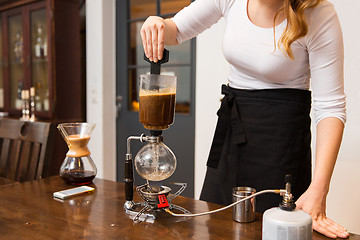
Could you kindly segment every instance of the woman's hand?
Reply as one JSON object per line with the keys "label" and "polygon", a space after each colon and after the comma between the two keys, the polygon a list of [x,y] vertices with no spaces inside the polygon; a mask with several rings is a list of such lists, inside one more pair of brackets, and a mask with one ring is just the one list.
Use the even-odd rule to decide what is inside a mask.
{"label": "woman's hand", "polygon": [[349,234],[346,229],[334,222],[330,219],[326,217],[326,200],[327,192],[321,191],[311,186],[308,189],[296,202],[297,208],[302,210],[310,214],[312,218],[313,222],[313,229],[318,232],[328,237],[333,238],[339,237],[342,238],[348,238]]}
{"label": "woman's hand", "polygon": [[178,44],[176,37],[177,37],[177,27],[175,23],[170,19],[164,19],[160,17],[156,16],[151,16],[146,19],[140,31],[141,36],[144,50],[146,56],[151,61],[157,62],[157,61],[162,59],[163,55],[164,47],[165,44],[174,45]]}
{"label": "woman's hand", "polygon": [[165,28],[165,21],[163,18],[155,16],[151,16],[146,19],[140,31],[144,50],[146,57],[147,57],[152,61],[156,62],[161,59],[163,54],[165,40],[164,42]]}

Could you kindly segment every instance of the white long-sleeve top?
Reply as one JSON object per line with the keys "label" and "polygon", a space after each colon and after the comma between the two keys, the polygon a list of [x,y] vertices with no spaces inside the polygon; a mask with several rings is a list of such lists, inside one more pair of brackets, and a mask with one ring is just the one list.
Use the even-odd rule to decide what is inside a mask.
{"label": "white long-sleeve top", "polygon": [[[196,0],[179,12],[172,19],[178,28],[177,41],[180,43],[196,36],[217,22],[223,17],[225,21],[225,31],[223,41],[223,54],[230,65],[229,86],[240,89],[259,89],[292,88],[310,90],[310,78],[313,97],[313,107],[317,123],[327,117],[336,117],[345,123],[346,117],[343,71],[344,54],[342,32],[336,11],[331,3],[326,0],[316,7],[306,11],[306,18],[308,26],[308,34],[292,43],[291,47],[294,57],[293,61],[278,48],[274,46],[274,29],[258,27],[250,21],[247,12],[248,0]],[[277,43],[287,24],[286,20],[275,27],[275,42]]]}

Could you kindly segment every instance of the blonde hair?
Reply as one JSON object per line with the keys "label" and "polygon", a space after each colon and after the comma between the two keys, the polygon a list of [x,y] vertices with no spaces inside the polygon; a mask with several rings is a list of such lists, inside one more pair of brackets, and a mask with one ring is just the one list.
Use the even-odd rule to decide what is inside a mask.
{"label": "blonde hair", "polygon": [[[274,21],[274,42],[275,40],[275,23],[280,13],[284,14],[287,20],[287,25],[277,44],[278,48],[288,55],[290,59],[294,59],[293,53],[290,47],[291,44],[298,39],[306,35],[308,31],[308,26],[306,20],[305,14],[305,10],[311,8],[315,7],[324,0],[284,0],[283,7],[279,9],[275,16]],[[275,45],[276,48],[276,42]]]}

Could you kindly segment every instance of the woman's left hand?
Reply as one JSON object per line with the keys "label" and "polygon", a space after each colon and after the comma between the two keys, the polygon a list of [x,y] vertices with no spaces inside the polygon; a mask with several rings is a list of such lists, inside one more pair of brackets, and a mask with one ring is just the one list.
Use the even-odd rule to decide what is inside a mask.
{"label": "woman's left hand", "polygon": [[320,191],[316,189],[310,185],[310,186],[307,190],[296,202],[297,209],[301,209],[311,215],[313,222],[313,229],[318,232],[328,237],[333,238],[339,237],[342,238],[346,238],[350,235],[345,228],[334,222],[326,216],[326,200],[327,192]]}

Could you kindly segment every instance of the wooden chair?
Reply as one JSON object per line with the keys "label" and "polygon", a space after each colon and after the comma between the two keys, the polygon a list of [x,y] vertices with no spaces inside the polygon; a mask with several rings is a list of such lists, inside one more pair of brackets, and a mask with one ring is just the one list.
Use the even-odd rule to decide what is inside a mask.
{"label": "wooden chair", "polygon": [[30,122],[18,120],[16,119],[0,118],[0,177],[2,177],[21,182],[24,181],[38,179],[42,177],[44,164],[50,131],[50,123],[42,122]]}

